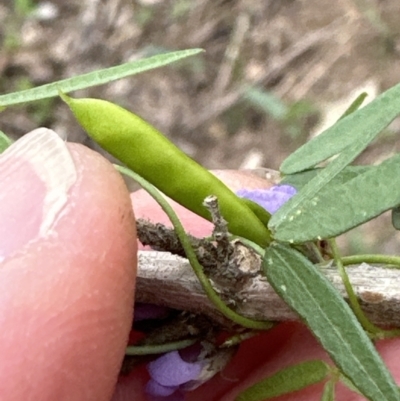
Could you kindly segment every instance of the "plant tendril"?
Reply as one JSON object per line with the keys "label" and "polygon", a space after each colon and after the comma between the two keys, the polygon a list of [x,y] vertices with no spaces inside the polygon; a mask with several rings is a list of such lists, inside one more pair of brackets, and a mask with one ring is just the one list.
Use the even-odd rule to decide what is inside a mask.
{"label": "plant tendril", "polygon": [[252,329],[261,330],[271,329],[273,323],[266,321],[257,321],[240,315],[228,307],[221,299],[213,288],[204,272],[202,267],[198,261],[195,252],[185,231],[178,217],[173,209],[156,187],[151,184],[142,177],[129,169],[118,165],[114,165],[119,172],[132,178],[140,184],[157,202],[168,216],[182,245],[188,259],[207,296],[222,314],[234,322],[244,327]]}

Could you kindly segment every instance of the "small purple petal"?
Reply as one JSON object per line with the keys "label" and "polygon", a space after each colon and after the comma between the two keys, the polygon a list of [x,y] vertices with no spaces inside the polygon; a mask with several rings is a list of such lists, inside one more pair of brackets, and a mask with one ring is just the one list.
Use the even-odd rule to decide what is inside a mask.
{"label": "small purple petal", "polygon": [[160,384],[154,380],[151,379],[147,382],[145,390],[147,394],[155,396],[166,397],[174,393],[178,388],[178,386],[174,386],[170,387],[168,386],[164,386]]}
{"label": "small purple petal", "polygon": [[282,185],[276,185],[270,188],[272,191],[285,193],[292,196],[296,194],[297,193],[297,189],[290,185],[284,184],[280,184]]}
{"label": "small purple petal", "polygon": [[279,185],[271,187],[270,189],[257,189],[253,190],[241,189],[236,192],[238,196],[249,199],[258,204],[268,211],[269,213],[273,214],[285,203],[293,196],[297,193],[297,190],[293,187],[289,185]]}
{"label": "small purple petal", "polygon": [[148,370],[153,380],[164,386],[178,386],[189,381],[197,378],[202,370],[203,364],[200,362],[192,363],[188,363],[182,360],[178,351],[173,351],[161,356],[148,364]]}
{"label": "small purple petal", "polygon": [[170,309],[166,307],[152,304],[142,303],[135,303],[134,310],[134,321],[136,322],[149,319],[162,319],[168,316]]}

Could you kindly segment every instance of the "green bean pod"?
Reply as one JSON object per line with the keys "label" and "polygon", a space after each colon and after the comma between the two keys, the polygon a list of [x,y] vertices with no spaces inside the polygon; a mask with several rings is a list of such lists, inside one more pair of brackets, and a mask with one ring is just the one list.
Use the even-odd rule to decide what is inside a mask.
{"label": "green bean pod", "polygon": [[217,196],[221,213],[228,223],[229,231],[233,234],[244,237],[264,247],[271,242],[270,232],[260,220],[267,221],[269,216],[259,205],[253,204],[254,210],[246,203],[230,190],[225,184],[170,142],[166,137],[144,120],[125,109],[110,102],[98,99],[73,99],[61,93],[62,99],[67,103],[80,125],[84,128],[90,137],[94,140],[104,149],[123,163],[128,167],[151,183],[166,195],[198,215],[210,220],[210,213],[203,205],[204,199],[211,194]]}

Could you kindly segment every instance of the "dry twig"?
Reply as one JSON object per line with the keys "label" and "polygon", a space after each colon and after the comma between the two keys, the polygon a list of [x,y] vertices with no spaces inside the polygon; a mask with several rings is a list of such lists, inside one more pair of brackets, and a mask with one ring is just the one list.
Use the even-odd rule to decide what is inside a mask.
{"label": "dry twig", "polygon": [[[137,284],[137,301],[147,302],[207,315],[221,324],[230,326],[228,321],[217,311],[205,295],[190,265],[186,259],[166,252],[146,251],[140,251]],[[400,270],[390,269],[379,266],[372,266],[364,263],[357,266],[352,266],[347,268],[350,280],[365,312],[373,323],[400,327]],[[240,294],[241,302],[236,302],[236,311],[247,317],[260,320],[282,321],[297,320],[298,316],[282,301],[262,275],[258,274],[244,281],[237,290]],[[345,298],[346,294],[340,278],[334,266],[321,267],[322,271]],[[260,268],[260,261],[250,252],[243,255],[241,263],[243,269],[251,268],[256,270]]]}

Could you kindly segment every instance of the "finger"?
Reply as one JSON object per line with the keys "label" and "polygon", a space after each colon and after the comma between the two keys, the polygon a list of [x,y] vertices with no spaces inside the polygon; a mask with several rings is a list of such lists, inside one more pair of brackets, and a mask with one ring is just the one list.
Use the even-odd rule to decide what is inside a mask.
{"label": "finger", "polygon": [[49,401],[60,400],[109,401],[116,381],[131,324],[136,261],[136,244],[133,216],[129,196],[122,180],[110,164],[97,154],[79,145],[66,146],[56,134],[46,129],[38,129],[16,142],[0,159],[1,204],[0,215],[0,328],[0,399],[8,401],[34,400]]}

